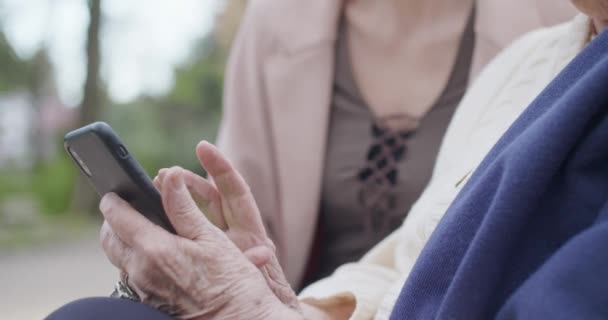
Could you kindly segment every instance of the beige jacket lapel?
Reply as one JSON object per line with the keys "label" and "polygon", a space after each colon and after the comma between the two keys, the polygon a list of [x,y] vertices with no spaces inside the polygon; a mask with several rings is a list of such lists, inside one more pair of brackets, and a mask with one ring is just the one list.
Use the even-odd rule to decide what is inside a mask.
{"label": "beige jacket lapel", "polygon": [[283,240],[280,248],[281,260],[292,284],[298,283],[307,265],[307,261],[316,226],[324,158],[334,66],[334,44],[341,3],[340,1],[311,0],[307,1],[286,1],[285,16],[281,18],[286,21],[285,28],[279,31],[278,50],[266,59],[263,67],[266,86],[272,135],[274,139],[279,187],[278,203],[282,228],[279,232]]}

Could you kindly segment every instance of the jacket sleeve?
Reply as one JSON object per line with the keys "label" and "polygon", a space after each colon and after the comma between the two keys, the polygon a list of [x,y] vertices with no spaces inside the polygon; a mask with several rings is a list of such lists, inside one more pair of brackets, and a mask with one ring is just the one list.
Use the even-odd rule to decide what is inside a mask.
{"label": "jacket sleeve", "polygon": [[273,154],[267,102],[265,91],[263,70],[262,66],[265,58],[269,53],[272,34],[264,24],[264,12],[267,1],[251,1],[248,5],[230,54],[225,75],[223,113],[217,142],[218,146],[242,175],[250,186],[261,212],[268,232],[273,241],[278,242],[276,219],[279,210],[276,198],[277,192],[272,169]]}

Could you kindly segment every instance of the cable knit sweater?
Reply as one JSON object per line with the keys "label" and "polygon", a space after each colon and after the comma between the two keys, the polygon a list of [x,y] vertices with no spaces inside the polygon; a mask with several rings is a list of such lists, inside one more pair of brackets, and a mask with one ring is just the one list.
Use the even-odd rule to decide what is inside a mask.
{"label": "cable knit sweater", "polygon": [[529,33],[514,43],[487,66],[465,96],[454,117],[444,139],[430,183],[410,212],[402,227],[379,244],[358,262],[342,266],[333,275],[310,286],[301,293],[300,298],[306,303],[323,307],[355,300],[356,308],[350,319],[388,319],[403,284],[423,247],[448,207],[473,171],[501,136],[529,104],[583,47],[589,33],[589,19],[581,15],[569,22],[558,26]]}

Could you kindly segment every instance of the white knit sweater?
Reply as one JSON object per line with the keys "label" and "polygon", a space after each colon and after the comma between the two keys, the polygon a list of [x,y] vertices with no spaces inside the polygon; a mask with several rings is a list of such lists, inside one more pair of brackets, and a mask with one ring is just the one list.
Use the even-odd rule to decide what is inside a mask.
{"label": "white knit sweater", "polygon": [[580,15],[570,22],[558,26],[529,33],[514,43],[486,67],[464,97],[452,121],[442,144],[432,178],[426,189],[412,209],[401,227],[374,248],[358,262],[342,266],[333,275],[306,288],[299,297],[311,305],[326,306],[343,303],[354,298],[356,302],[356,307],[351,319],[388,319],[403,284],[423,247],[450,204],[475,168],[500,137],[532,101],[584,46],[589,30],[589,21],[587,17]]}

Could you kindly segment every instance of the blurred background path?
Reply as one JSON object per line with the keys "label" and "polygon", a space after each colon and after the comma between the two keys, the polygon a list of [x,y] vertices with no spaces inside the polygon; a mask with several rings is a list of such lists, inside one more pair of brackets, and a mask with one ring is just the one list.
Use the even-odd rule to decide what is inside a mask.
{"label": "blurred background path", "polygon": [[53,310],[69,301],[88,296],[106,296],[110,293],[117,278],[117,272],[114,268],[106,259],[97,240],[96,235],[92,234],[82,239],[70,243],[56,244],[18,251],[13,253],[0,253],[0,307],[3,319],[12,320],[27,320],[42,319]]}

